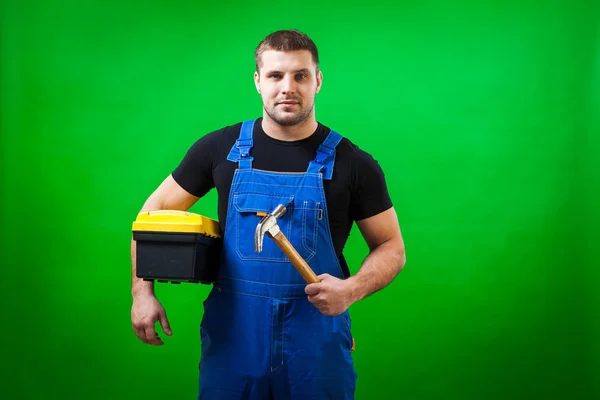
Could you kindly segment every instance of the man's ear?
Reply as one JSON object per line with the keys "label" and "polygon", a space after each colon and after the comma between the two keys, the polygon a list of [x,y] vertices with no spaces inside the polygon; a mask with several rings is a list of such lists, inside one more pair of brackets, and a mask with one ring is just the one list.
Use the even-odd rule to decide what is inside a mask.
{"label": "man's ear", "polygon": [[260,94],[260,76],[258,72],[256,70],[254,74],[254,80],[256,89]]}
{"label": "man's ear", "polygon": [[319,70],[316,75],[317,83],[316,93],[319,93],[320,90],[322,85],[323,76],[322,71]]}

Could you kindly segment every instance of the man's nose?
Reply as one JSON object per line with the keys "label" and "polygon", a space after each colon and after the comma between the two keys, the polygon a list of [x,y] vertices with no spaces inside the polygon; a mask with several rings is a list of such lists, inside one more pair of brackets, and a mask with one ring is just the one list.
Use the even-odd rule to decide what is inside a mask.
{"label": "man's nose", "polygon": [[281,84],[281,91],[286,94],[293,94],[295,91],[295,81],[292,76],[286,76],[282,79]]}

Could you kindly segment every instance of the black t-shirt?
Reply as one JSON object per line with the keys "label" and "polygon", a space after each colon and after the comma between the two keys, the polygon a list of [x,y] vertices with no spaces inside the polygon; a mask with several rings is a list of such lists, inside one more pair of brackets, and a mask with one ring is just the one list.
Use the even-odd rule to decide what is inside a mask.
{"label": "black t-shirt", "polygon": [[[336,148],[336,155],[332,179],[323,181],[332,238],[337,256],[341,255],[354,221],[370,217],[389,209],[392,205],[382,169],[374,158],[344,137]],[[227,160],[228,155],[239,136],[242,122],[206,134],[195,142],[172,174],[175,181],[188,192],[200,198],[215,187],[218,194],[218,216],[221,227],[225,231],[229,191],[234,173],[239,164]],[[303,172],[307,170],[310,161],[315,158],[317,148],[326,138],[331,129],[319,123],[315,132],[307,138],[296,141],[283,141],[272,138],[265,133],[261,126],[262,118],[258,118],[253,127],[254,146],[249,153],[254,158],[252,168],[281,172]]]}

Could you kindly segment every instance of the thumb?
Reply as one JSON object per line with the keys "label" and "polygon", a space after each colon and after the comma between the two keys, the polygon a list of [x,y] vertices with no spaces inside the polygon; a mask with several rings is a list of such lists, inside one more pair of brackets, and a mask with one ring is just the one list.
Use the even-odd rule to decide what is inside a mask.
{"label": "thumb", "polygon": [[171,331],[169,322],[166,315],[166,311],[165,313],[164,311],[159,314],[159,317],[161,326],[166,334],[170,336],[172,335],[172,331]]}
{"label": "thumb", "polygon": [[320,283],[310,283],[312,284],[308,284],[305,289],[305,293],[308,295],[314,295],[318,294],[321,290],[322,286]]}

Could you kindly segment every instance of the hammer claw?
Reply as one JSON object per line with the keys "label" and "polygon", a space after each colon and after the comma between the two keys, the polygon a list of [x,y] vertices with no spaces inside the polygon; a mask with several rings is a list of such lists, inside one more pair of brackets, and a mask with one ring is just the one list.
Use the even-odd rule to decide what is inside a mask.
{"label": "hammer claw", "polygon": [[263,233],[262,230],[263,223],[264,217],[258,225],[257,224],[254,240],[255,252],[259,252],[258,253],[262,252]]}

